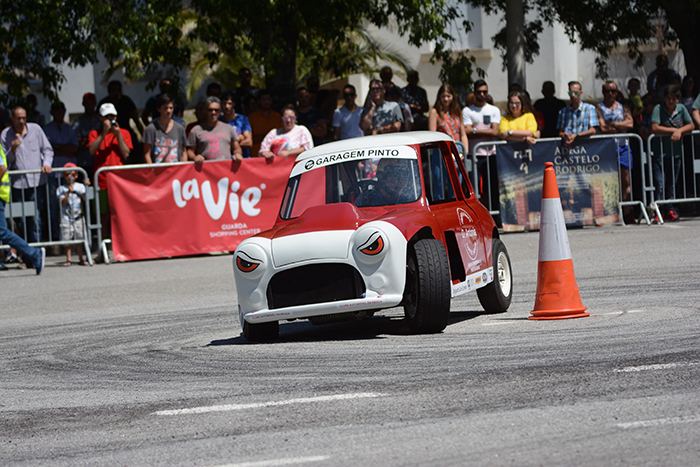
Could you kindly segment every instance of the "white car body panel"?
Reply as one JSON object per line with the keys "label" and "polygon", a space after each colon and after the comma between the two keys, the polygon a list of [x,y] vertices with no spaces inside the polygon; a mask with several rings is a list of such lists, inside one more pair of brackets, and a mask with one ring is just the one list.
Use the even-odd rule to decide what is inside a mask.
{"label": "white car body panel", "polygon": [[[316,232],[310,238],[307,233],[276,238],[251,237],[241,243],[234,254],[234,276],[239,299],[239,312],[242,326],[244,319],[250,323],[260,323],[285,319],[294,319],[338,313],[394,307],[401,302],[405,286],[407,241],[401,232],[393,225],[384,221],[372,221],[353,231],[348,230]],[[267,295],[268,284],[276,273],[308,265],[329,263],[350,265],[357,270],[365,285],[364,296],[349,300],[340,300],[274,309],[269,309]],[[357,245],[362,245],[378,233],[383,237],[384,245],[381,255],[367,256],[357,249]],[[242,272],[236,263],[238,256],[259,262],[260,266],[251,273]],[[309,248],[332,252],[335,257],[310,258],[302,251]],[[338,254],[343,249],[344,255]]]}
{"label": "white car body panel", "polygon": [[273,239],[271,243],[272,258],[275,267],[280,267],[307,260],[323,259],[328,260],[343,260],[347,258],[349,241],[355,230],[343,230],[341,231],[332,231],[310,232]]}

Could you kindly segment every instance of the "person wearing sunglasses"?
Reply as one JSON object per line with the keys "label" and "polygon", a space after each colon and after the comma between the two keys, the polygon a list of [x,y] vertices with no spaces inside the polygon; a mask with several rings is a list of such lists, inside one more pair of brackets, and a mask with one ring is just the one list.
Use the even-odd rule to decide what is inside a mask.
{"label": "person wearing sunglasses", "polygon": [[595,108],[593,105],[581,102],[582,92],[582,87],[580,83],[576,81],[572,81],[568,83],[569,91],[570,104],[559,112],[557,127],[559,131],[559,135],[566,146],[571,146],[578,137],[592,136],[596,134],[599,124]]}
{"label": "person wearing sunglasses", "polygon": [[369,96],[370,103],[363,110],[360,126],[368,135],[373,135],[387,133],[399,132],[404,121],[403,114],[398,104],[385,99],[385,89],[380,80],[374,79],[370,81]]}
{"label": "person wearing sunglasses", "polygon": [[218,97],[210,96],[205,101],[205,113],[204,122],[194,127],[188,136],[188,146],[189,158],[199,165],[206,160],[230,160],[241,161],[243,157],[237,131],[234,127],[218,120],[221,113],[221,101]]}
{"label": "person wearing sunglasses", "polygon": [[297,117],[297,110],[292,104],[285,106],[282,110],[282,127],[269,132],[263,140],[261,144],[259,155],[268,159],[277,156],[296,156],[314,147],[312,136],[308,129],[302,125],[296,125]]}
{"label": "person wearing sunglasses", "polygon": [[[611,81],[606,81],[602,87],[604,100],[596,106],[597,114],[601,133],[605,134],[628,133],[632,131],[634,123],[631,111],[628,106],[617,101],[617,95],[618,91],[615,82]],[[630,171],[632,164],[632,156],[628,138],[618,138],[617,143],[622,197],[623,201],[629,201],[631,196],[630,183]],[[624,213],[626,223],[634,222],[634,218],[631,207],[627,206]]]}
{"label": "person wearing sunglasses", "polygon": [[334,132],[334,140],[340,140],[353,138],[365,135],[360,127],[360,122],[363,109],[356,105],[356,90],[353,85],[347,84],[343,90],[343,95],[345,102],[343,106],[335,110],[333,116],[332,125]]}
{"label": "person wearing sunglasses", "polygon": [[[474,150],[477,145],[482,142],[495,140],[498,136],[501,117],[501,113],[498,107],[488,103],[488,84],[481,78],[474,83],[474,103],[465,107],[462,111],[463,126],[469,139],[468,154],[477,156],[477,171],[479,175],[478,187],[483,200],[488,206],[492,201],[497,204],[498,196],[498,175],[495,157],[488,157],[496,154],[496,146],[492,145],[480,146]],[[484,196],[490,190],[488,202]],[[491,189],[486,189],[489,181]]]}

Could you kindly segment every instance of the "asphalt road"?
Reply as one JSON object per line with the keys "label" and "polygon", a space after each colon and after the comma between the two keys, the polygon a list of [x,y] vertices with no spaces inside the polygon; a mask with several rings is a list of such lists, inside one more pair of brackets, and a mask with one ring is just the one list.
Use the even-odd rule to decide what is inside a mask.
{"label": "asphalt road", "polygon": [[450,326],[439,335],[410,335],[399,310],[388,310],[367,321],[323,326],[302,322],[282,323],[280,342],[263,345],[249,344],[240,336],[230,255],[65,268],[49,266],[41,277],[15,269],[0,273],[0,466],[262,466],[447,465],[503,466],[700,465],[700,220],[689,220],[662,226],[600,227],[568,232],[581,296],[592,316],[575,320],[527,321],[535,298],[538,233],[503,235],[513,263],[515,293],[512,308],[505,314],[483,315],[474,293],[453,300]]}

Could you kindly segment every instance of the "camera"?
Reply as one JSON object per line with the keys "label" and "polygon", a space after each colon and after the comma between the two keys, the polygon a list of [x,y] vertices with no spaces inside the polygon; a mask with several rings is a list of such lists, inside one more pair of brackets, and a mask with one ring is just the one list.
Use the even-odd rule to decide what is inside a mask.
{"label": "camera", "polygon": [[110,120],[110,126],[114,127],[115,125],[116,127],[117,122],[116,120]]}

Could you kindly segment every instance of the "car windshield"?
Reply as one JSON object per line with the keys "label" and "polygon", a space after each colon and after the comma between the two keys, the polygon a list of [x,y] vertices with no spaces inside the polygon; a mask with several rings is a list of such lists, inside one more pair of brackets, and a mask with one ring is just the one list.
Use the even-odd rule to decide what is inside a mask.
{"label": "car windshield", "polygon": [[401,153],[405,156],[407,148],[413,157],[377,157],[362,159],[355,158],[345,161],[328,163],[320,166],[319,158],[314,161],[315,165],[307,161],[297,163],[315,167],[309,170],[293,169],[284,197],[280,213],[280,218],[287,219],[298,217],[308,208],[319,205],[349,202],[360,208],[380,206],[388,206],[415,202],[421,195],[420,175],[417,161],[413,148],[403,147]]}

